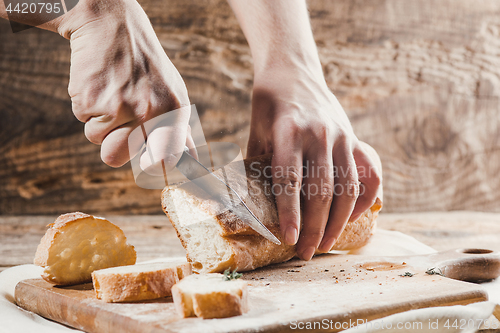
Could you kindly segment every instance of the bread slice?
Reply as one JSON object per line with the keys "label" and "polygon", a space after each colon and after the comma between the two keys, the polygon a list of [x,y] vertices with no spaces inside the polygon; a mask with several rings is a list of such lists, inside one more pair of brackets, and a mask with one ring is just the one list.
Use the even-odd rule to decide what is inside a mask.
{"label": "bread slice", "polygon": [[136,253],[133,245],[128,245],[125,235],[120,228],[103,218],[93,216],[79,212],[62,215],[52,224],[43,237],[36,251],[34,264],[45,268],[41,278],[56,285],[70,285],[91,282],[91,273],[95,270],[111,267],[136,264]]}
{"label": "bread slice", "polygon": [[190,275],[172,287],[172,292],[175,308],[179,315],[185,318],[195,316],[206,319],[215,318],[225,318],[240,315],[248,311],[248,295],[246,282],[242,280],[226,280],[225,275],[214,273],[208,274]]}
{"label": "bread slice", "polygon": [[109,268],[95,271],[92,274],[92,279],[97,298],[107,302],[126,302],[155,299],[170,296],[172,287],[178,281],[191,274],[191,265],[186,262],[166,262],[164,263],[159,263],[141,264]]}
{"label": "bread slice", "polygon": [[[283,242],[279,246],[265,239],[241,221],[230,211],[221,212],[220,205],[192,183],[167,186],[162,193],[162,207],[175,229],[187,253],[187,258],[192,264],[194,271],[199,273],[222,272],[229,268],[245,271],[272,264],[287,261],[296,255],[295,246],[285,245],[281,237],[278,214],[272,188],[272,180],[270,174],[271,154],[244,160],[246,176],[241,174],[239,166],[235,164],[230,164],[215,172],[218,177],[224,177],[240,195],[248,189],[248,195],[243,199],[247,205],[270,231]],[[376,202],[356,220],[348,223],[332,250],[348,250],[362,247],[368,242],[376,227],[376,218],[382,206],[382,189],[380,188]],[[367,150],[375,163],[381,168],[380,161],[373,148],[365,144]]]}

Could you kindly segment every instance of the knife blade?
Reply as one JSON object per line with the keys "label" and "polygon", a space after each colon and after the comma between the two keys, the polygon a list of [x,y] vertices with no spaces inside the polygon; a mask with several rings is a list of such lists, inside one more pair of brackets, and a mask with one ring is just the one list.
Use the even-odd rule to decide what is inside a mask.
{"label": "knife blade", "polygon": [[184,151],[176,167],[183,175],[208,194],[215,200],[222,204],[231,211],[242,221],[258,233],[270,241],[278,245],[282,244],[262,223],[248,207],[237,192],[221,179],[215,175],[196,159],[189,154],[189,148],[185,147]]}

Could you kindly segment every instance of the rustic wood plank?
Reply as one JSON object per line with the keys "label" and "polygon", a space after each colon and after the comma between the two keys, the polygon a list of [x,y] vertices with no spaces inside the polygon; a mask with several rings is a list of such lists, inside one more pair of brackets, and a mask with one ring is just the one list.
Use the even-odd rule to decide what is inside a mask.
{"label": "rustic wood plank", "polygon": [[[395,214],[381,213],[377,221],[379,228],[398,231],[409,235],[439,251],[444,251],[456,248],[487,248],[500,251],[500,214],[463,211],[456,212],[442,212]],[[134,245],[138,254],[138,262],[167,256],[185,256],[185,252],[180,243],[174,230],[165,216],[112,216],[105,216],[111,221],[123,229],[130,243]],[[46,230],[46,225],[54,221],[56,216],[0,216],[0,271],[14,265],[32,263],[37,246]]]}
{"label": "rustic wood plank", "polygon": [[377,222],[379,228],[398,231],[409,235],[439,251],[443,251],[458,248],[483,248],[500,251],[500,214],[464,211],[456,211],[454,212],[432,212],[400,214],[380,214]]}
{"label": "rustic wood plank", "polygon": [[[313,27],[328,84],[348,112],[359,138],[373,145],[379,151],[384,166],[385,212],[460,210],[499,211],[500,161],[500,113],[498,100],[500,95],[500,2],[493,0],[476,2],[468,0],[419,0],[408,2],[396,0],[340,0],[332,1],[310,0],[309,5]],[[139,214],[160,214],[159,191],[144,191],[134,184],[129,166],[117,169],[108,168],[99,159],[99,148],[87,142],[83,135],[83,126],[73,116],[67,90],[70,53],[67,41],[54,34],[33,28],[13,35],[7,21],[0,23],[0,193],[0,214],[59,214],[74,210],[83,210],[90,213]],[[186,80],[192,102],[198,106],[208,140],[232,141],[245,148],[248,133],[252,76],[250,51],[232,13],[225,0],[194,1],[161,1],[141,0],[167,53]]]}

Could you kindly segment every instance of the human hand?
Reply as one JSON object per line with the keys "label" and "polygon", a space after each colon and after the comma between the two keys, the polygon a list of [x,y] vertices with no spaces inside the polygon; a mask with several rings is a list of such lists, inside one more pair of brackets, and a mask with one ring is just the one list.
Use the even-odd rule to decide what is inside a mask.
{"label": "human hand", "polygon": [[[185,145],[195,148],[189,130],[190,103],[185,85],[180,75],[165,53],[144,11],[135,0],[104,1],[100,0],[80,0],[75,8],[62,17],[57,31],[71,42],[71,58],[70,81],[68,91],[71,97],[73,112],[80,121],[85,122],[85,135],[91,142],[101,145],[101,159],[110,166],[119,167],[134,157],[129,154],[129,135],[135,128],[156,117],[172,110],[179,109],[174,120],[166,126],[155,127],[150,125],[146,134],[149,152],[141,157],[141,169],[150,171],[154,174],[163,174],[158,169],[162,160],[167,170],[174,167]],[[136,147],[130,147],[132,152],[137,152],[144,141],[138,140]]]}
{"label": "human hand", "polygon": [[[337,99],[329,90],[322,76],[304,68],[279,66],[274,69],[257,72],[254,81],[251,130],[248,146],[248,157],[272,152],[273,193],[275,194],[281,230],[286,243],[291,245],[297,243],[297,253],[302,259],[310,260],[317,248],[323,252],[329,251],[342,232],[348,220],[355,220],[374,203],[381,180],[380,171],[354,134],[348,118]],[[299,236],[302,200],[302,229]]]}

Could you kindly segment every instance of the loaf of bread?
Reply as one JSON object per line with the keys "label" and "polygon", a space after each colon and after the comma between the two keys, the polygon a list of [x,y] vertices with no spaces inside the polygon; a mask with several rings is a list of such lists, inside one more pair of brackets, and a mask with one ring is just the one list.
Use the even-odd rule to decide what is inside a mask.
{"label": "loaf of bread", "polygon": [[125,235],[120,228],[103,218],[93,216],[79,212],[60,215],[53,224],[52,223],[37,248],[34,264],[45,268],[41,278],[56,285],[70,285],[91,282],[91,273],[95,270],[117,266],[132,265],[136,263],[136,253],[133,245],[128,245]]}
{"label": "loaf of bread", "polygon": [[[272,180],[270,176],[271,155],[265,155],[244,160],[246,176],[241,174],[241,167],[233,163],[214,173],[219,177],[224,177],[237,192],[244,196],[243,200],[260,220],[283,244],[277,245],[265,239],[240,220],[230,211],[223,211],[218,203],[212,199],[203,191],[192,183],[167,186],[162,193],[162,207],[177,232],[179,238],[187,253],[187,258],[192,264],[193,270],[200,273],[221,272],[229,268],[241,271],[251,270],[264,266],[289,260],[296,255],[295,246],[285,245],[281,236],[279,221],[275,200],[272,190]],[[380,188],[376,202],[356,220],[348,223],[332,250],[348,250],[362,247],[368,242],[374,231],[378,213],[382,206],[382,189]],[[364,145],[375,163],[381,167],[379,157],[370,146]]]}
{"label": "loaf of bread", "polygon": [[248,300],[247,285],[245,281],[241,280],[227,280],[223,274],[211,273],[210,274],[190,275],[172,287],[172,292],[175,308],[179,315],[184,318],[197,316],[204,319],[217,318],[225,318],[240,315],[248,311]]}
{"label": "loaf of bread", "polygon": [[166,262],[164,263],[159,263],[141,264],[109,268],[95,271],[92,274],[92,279],[97,298],[107,302],[126,302],[148,300],[171,296],[171,287],[185,277],[191,274],[191,265],[186,262]]}

